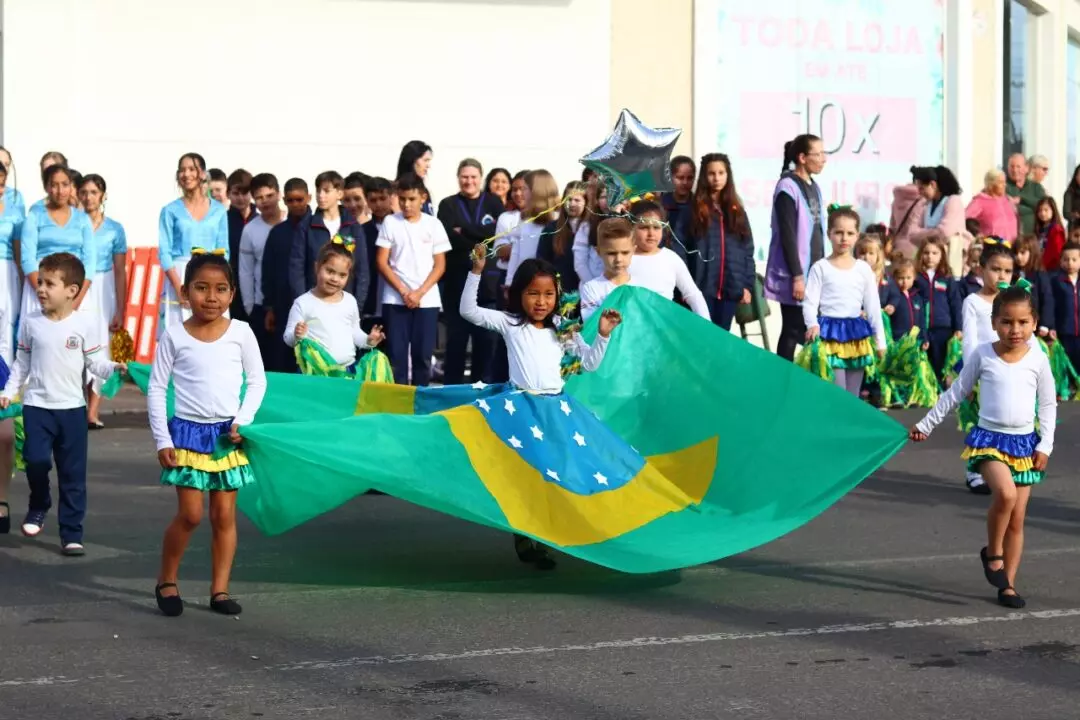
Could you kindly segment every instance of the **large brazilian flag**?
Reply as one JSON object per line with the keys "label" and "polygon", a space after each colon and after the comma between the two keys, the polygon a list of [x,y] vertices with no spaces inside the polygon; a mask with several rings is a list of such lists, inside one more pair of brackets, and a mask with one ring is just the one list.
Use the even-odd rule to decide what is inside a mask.
{"label": "large brazilian flag", "polygon": [[[623,286],[605,303],[624,314],[599,371],[572,378],[563,397],[534,396],[501,386],[458,386],[422,389],[333,378],[270,374],[267,395],[255,423],[242,432],[257,481],[239,493],[239,506],[264,533],[277,534],[308,521],[373,488],[418,505],[487,526],[525,534],[588,561],[626,572],[656,572],[709,562],[773,541],[816,517],[895,454],[905,444],[906,430],[892,419],[832,385],[720,329],[651,291]],[[585,329],[586,338],[594,337],[599,313]],[[145,385],[145,368],[134,368],[137,383]]]}

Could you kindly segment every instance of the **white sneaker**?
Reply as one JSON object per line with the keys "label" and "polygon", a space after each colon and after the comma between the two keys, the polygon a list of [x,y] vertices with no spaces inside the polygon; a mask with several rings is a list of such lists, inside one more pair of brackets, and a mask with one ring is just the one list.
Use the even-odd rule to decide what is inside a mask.
{"label": "white sneaker", "polygon": [[45,523],[46,513],[42,511],[32,511],[28,512],[21,527],[22,534],[27,537],[34,537],[41,533]]}
{"label": "white sneaker", "polygon": [[62,545],[62,554],[66,556],[75,557],[85,555],[85,548],[81,543],[75,542],[69,542]]}

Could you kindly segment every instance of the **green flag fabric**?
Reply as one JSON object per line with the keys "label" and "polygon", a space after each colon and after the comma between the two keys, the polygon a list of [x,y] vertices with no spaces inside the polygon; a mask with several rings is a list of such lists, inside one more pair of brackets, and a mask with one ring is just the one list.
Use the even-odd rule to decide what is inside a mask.
{"label": "green flag fabric", "polygon": [[[623,314],[599,371],[573,377],[562,396],[538,396],[501,386],[458,386],[422,389],[337,378],[269,374],[267,395],[254,423],[241,431],[257,482],[239,492],[239,506],[264,533],[280,533],[316,518],[373,488],[418,505],[490,527],[522,533],[589,561],[626,572],[655,572],[709,562],[770,542],[815,518],[896,453],[905,443],[906,431],[900,424],[836,387],[720,329],[648,290],[621,286],[605,303]],[[147,367],[133,365],[130,376],[145,389]],[[587,339],[594,338],[599,314],[583,330]]]}

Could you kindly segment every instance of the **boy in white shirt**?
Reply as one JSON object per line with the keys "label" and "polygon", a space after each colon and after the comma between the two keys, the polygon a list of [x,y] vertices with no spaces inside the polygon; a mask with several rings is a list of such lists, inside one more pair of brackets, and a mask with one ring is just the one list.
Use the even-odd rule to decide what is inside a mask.
{"label": "boy in white shirt", "polygon": [[84,555],[82,523],[86,509],[87,436],[88,430],[84,390],[85,371],[100,377],[109,377],[117,370],[126,371],[126,365],[109,361],[99,345],[92,344],[97,335],[93,325],[97,320],[94,313],[74,311],[74,302],[85,280],[85,269],[81,261],[71,253],[57,253],[44,258],[39,265],[37,294],[42,310],[22,318],[15,362],[8,381],[0,397],[0,408],[7,408],[26,386],[22,397],[25,435],[24,456],[30,492],[29,509],[21,529],[25,536],[34,537],[40,533],[51,505],[49,474],[53,456],[56,462],[60,503],[59,524],[62,553],[69,556]]}
{"label": "boy in white shirt", "polygon": [[633,237],[634,229],[630,222],[624,218],[609,218],[600,222],[597,231],[597,251],[604,264],[603,275],[585,282],[580,288],[580,308],[582,320],[587,322],[592,315],[600,309],[609,294],[617,287],[630,283],[629,267],[635,251],[635,245]]}
{"label": "boy in white shirt", "polygon": [[389,354],[396,383],[407,384],[410,356],[412,372],[411,385],[428,386],[431,378],[431,361],[436,341],[438,317],[442,304],[437,284],[445,269],[445,253],[452,249],[445,229],[438,219],[421,211],[429,195],[422,180],[413,173],[407,173],[397,180],[396,193],[401,211],[385,217],[376,244],[377,250],[376,263],[383,280],[382,305]]}
{"label": "boy in white shirt", "polygon": [[243,227],[241,236],[238,281],[241,298],[251,326],[259,345],[264,364],[268,364],[271,336],[266,329],[262,279],[263,254],[270,231],[285,219],[280,202],[281,198],[278,180],[273,174],[262,173],[253,177],[249,188],[259,214]]}

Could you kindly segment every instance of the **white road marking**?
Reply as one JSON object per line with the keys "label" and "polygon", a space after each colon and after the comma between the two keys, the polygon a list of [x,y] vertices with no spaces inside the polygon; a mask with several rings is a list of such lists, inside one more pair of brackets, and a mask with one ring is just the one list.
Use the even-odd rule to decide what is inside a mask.
{"label": "white road marking", "polygon": [[1050,620],[1080,616],[1080,608],[1011,613],[1005,615],[952,617],[923,620],[900,620],[865,624],[835,625],[809,628],[743,633],[719,633],[665,637],[648,637],[549,647],[541,646],[518,648],[513,647],[480,649],[455,653],[413,654],[361,657],[324,661],[310,661],[266,667],[270,671],[324,670],[349,667],[414,663],[436,663],[495,657],[534,655],[709,643],[862,633],[945,627],[959,627],[992,623],[1015,622],[1031,620]]}

